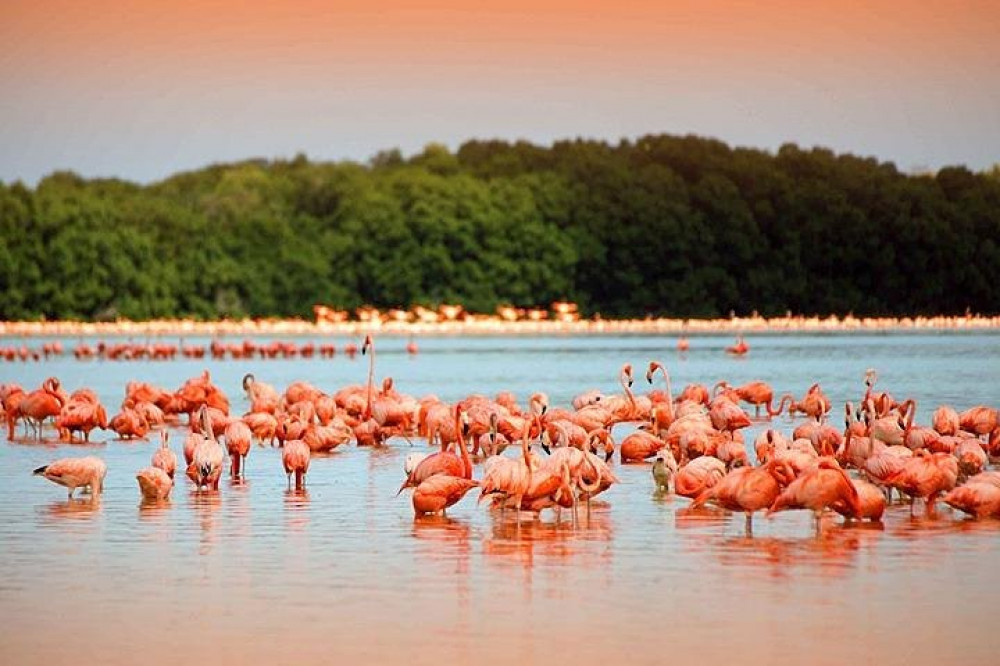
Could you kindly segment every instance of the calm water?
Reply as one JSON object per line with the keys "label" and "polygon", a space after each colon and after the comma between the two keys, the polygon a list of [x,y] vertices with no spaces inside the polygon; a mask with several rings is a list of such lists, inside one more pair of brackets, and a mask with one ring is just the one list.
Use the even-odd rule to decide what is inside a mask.
{"label": "calm water", "polygon": [[[148,464],[153,444],[103,443],[95,447],[0,444],[0,663],[136,663],[177,663],[192,659],[255,663],[328,663],[351,659],[382,663],[613,663],[645,664],[738,657],[745,663],[994,664],[1000,659],[996,619],[1000,606],[1000,521],[972,522],[943,508],[936,519],[909,518],[907,507],[891,507],[882,526],[846,527],[830,517],[823,537],[815,537],[807,513],[790,512],[756,520],[753,538],[743,536],[743,517],[708,510],[691,515],[684,499],[657,497],[646,465],[615,467],[623,482],[596,501],[589,526],[558,525],[547,511],[538,523],[502,524],[470,494],[443,519],[414,520],[408,495],[395,498],[405,455],[424,446],[399,440],[383,451],[348,448],[312,461],[305,493],[287,492],[278,450],[256,448],[250,453],[247,483],[200,495],[181,477],[167,506],[141,507],[133,473]],[[778,392],[801,393],[816,380],[837,404],[858,397],[865,368],[879,370],[879,388],[918,400],[921,421],[942,401],[960,407],[1000,403],[1000,336],[996,335],[752,336],[750,356],[736,360],[721,353],[729,338],[697,337],[684,358],[673,352],[673,340],[647,337],[421,339],[419,356],[407,357],[402,338],[379,339],[377,376],[393,375],[400,390],[418,396],[431,393],[450,401],[474,393],[546,391],[555,405],[590,387],[614,392],[620,364],[631,361],[641,372],[652,358],[668,365],[677,391],[687,382],[768,380]],[[366,379],[367,360],[339,355],[332,361],[273,361],[78,362],[72,359],[0,365],[0,380],[35,387],[48,375],[60,376],[67,391],[89,385],[116,412],[127,380],[144,380],[173,389],[207,367],[240,414],[247,407],[238,385],[245,371],[282,389],[293,380],[308,380],[328,391]],[[103,456],[110,469],[101,503],[66,501],[64,490],[29,473],[57,456],[92,454]],[[181,432],[171,440],[180,452]]]}

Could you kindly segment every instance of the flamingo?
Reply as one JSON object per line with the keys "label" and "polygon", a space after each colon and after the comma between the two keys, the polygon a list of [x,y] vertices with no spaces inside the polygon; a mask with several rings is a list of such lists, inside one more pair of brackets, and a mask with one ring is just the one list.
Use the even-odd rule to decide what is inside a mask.
{"label": "flamingo", "polygon": [[749,418],[746,414],[736,403],[722,395],[713,399],[710,405],[709,415],[713,426],[720,431],[733,431],[750,426],[751,422]]}
{"label": "flamingo", "polygon": [[937,447],[937,443],[940,438],[940,434],[932,428],[920,426],[914,427],[913,423],[916,411],[916,403],[912,399],[904,402],[901,408],[906,415],[906,420],[903,429],[903,444],[912,450],[924,448],[933,449]]}
{"label": "flamingo", "polygon": [[737,356],[745,355],[749,350],[749,346],[742,335],[739,335],[734,345],[728,346],[725,349],[726,353]]}
{"label": "flamingo", "polygon": [[663,440],[649,432],[644,430],[639,430],[628,435],[621,443],[619,452],[623,463],[634,462],[640,462],[654,455],[667,445]]}
{"label": "flamingo", "polygon": [[601,392],[595,389],[592,389],[574,397],[571,404],[575,410],[579,410],[587,406],[594,405],[599,403],[606,398]]}
{"label": "flamingo", "polygon": [[951,507],[958,509],[977,518],[990,517],[1000,517],[1000,487],[985,482],[975,483],[970,481],[964,485],[954,488],[944,495],[942,500]]}
{"label": "flamingo", "polygon": [[308,470],[310,459],[310,448],[301,440],[294,439],[285,442],[282,455],[282,461],[288,480],[288,486],[291,487],[293,472],[295,476],[295,486],[296,490],[300,490],[304,487],[305,479],[305,475]]}
{"label": "flamingo", "polygon": [[303,434],[301,438],[309,447],[311,452],[318,453],[328,452],[345,443],[349,442],[354,435],[353,430],[340,418],[331,421],[331,425],[326,426],[315,424],[310,425]]}
{"label": "flamingo", "polygon": [[961,420],[957,411],[952,407],[945,405],[940,405],[934,412],[932,418],[932,426],[940,435],[951,436],[955,436],[961,428]]}
{"label": "flamingo", "polygon": [[692,460],[678,470],[674,480],[674,492],[682,497],[695,498],[706,490],[712,487],[726,475],[726,467],[722,461],[710,456],[702,456]]}
{"label": "flamingo", "polygon": [[577,524],[577,511],[578,497],[573,490],[575,486],[587,501],[589,521],[590,509],[590,498],[618,481],[603,462],[589,450],[600,438],[597,433],[592,433],[585,449],[570,447],[556,449],[539,467],[533,477],[531,485],[522,503],[522,507],[534,511],[553,506],[560,508],[572,508],[574,524]]}
{"label": "flamingo", "polygon": [[121,412],[112,418],[109,424],[110,429],[114,431],[122,439],[144,439],[149,429],[149,425],[144,416],[134,409],[134,405],[131,399],[126,399],[123,403]]}
{"label": "flamingo", "polygon": [[793,415],[797,412],[801,412],[813,418],[818,421],[822,421],[825,416],[832,408],[832,404],[828,397],[823,393],[818,383],[811,386],[801,401],[795,401],[791,394],[785,394],[782,398],[782,405],[787,397],[791,399],[788,409],[789,415]]}
{"label": "flamingo", "polygon": [[758,435],[754,443],[755,454],[758,464],[764,464],[773,457],[777,448],[787,448],[789,442],[781,432],[771,429],[767,429]]}
{"label": "flamingo", "polygon": [[105,408],[94,398],[93,402],[88,399],[75,399],[71,396],[70,401],[65,404],[56,419],[56,428],[69,433],[69,441],[73,442],[73,432],[78,431],[83,432],[85,442],[89,442],[89,433],[96,428],[107,429],[109,425]]}
{"label": "flamingo", "polygon": [[664,448],[657,452],[651,471],[657,490],[664,492],[669,493],[671,489],[671,481],[678,471],[678,467],[676,461],[668,448]]}
{"label": "flamingo", "polygon": [[8,440],[13,440],[16,422],[20,418],[19,405],[26,395],[22,387],[16,384],[5,384],[0,386],[0,399],[8,427]]}
{"label": "flamingo", "polygon": [[172,477],[167,474],[163,469],[154,466],[150,466],[138,472],[136,477],[143,498],[149,500],[162,500],[167,499],[174,484]]}
{"label": "flamingo", "polygon": [[174,478],[177,462],[176,454],[170,448],[168,442],[169,436],[166,430],[161,432],[161,445],[154,453],[151,461],[151,465],[161,469],[172,479]]}
{"label": "flamingo", "polygon": [[614,422],[631,421],[641,418],[642,410],[638,404],[630,387],[633,385],[634,381],[631,364],[627,363],[622,366],[619,375],[619,380],[624,392],[624,397],[615,395],[602,400],[601,407],[613,415]]}
{"label": "flamingo", "polygon": [[838,503],[842,505],[854,515],[860,515],[861,509],[858,492],[850,478],[833,458],[825,457],[819,460],[817,465],[799,475],[777,496],[769,509],[767,515],[790,508],[803,508],[811,510],[814,515],[817,534],[821,531],[821,519],[823,511]]}
{"label": "flamingo", "polygon": [[960,414],[960,423],[961,429],[979,436],[987,435],[996,430],[1000,427],[1000,417],[998,417],[998,410],[983,405],[979,405],[966,410]]}
{"label": "flamingo", "polygon": [[954,455],[958,460],[958,465],[959,471],[963,477],[971,477],[978,474],[987,466],[989,459],[979,440],[975,438],[964,438],[954,450]]}
{"label": "flamingo", "polygon": [[734,511],[743,511],[746,516],[746,533],[752,534],[752,517],[754,512],[771,507],[778,496],[781,488],[778,478],[777,462],[773,461],[765,466],[756,468],[743,467],[732,470],[712,487],[706,489],[693,500],[691,508],[698,508],[708,501],[714,501],[724,508]]}
{"label": "flamingo", "polygon": [[244,416],[243,420],[250,429],[253,435],[262,447],[266,441],[273,446],[278,425],[278,421],[272,414],[255,412]]}
{"label": "flamingo", "polygon": [[664,377],[666,388],[665,410],[659,410],[654,414],[657,425],[661,428],[667,428],[675,419],[673,400],[669,374],[664,366],[660,363],[656,361],[651,361],[646,372],[646,379],[648,383],[652,385],[654,375],[657,370],[661,371]]}
{"label": "flamingo", "polygon": [[273,414],[278,408],[281,401],[281,396],[271,385],[255,381],[255,375],[248,373],[243,377],[242,386],[250,403],[250,412],[255,413],[268,413]]}
{"label": "flamingo", "polygon": [[501,456],[494,456],[488,459],[484,466],[484,474],[480,484],[481,490],[477,503],[481,502],[484,497],[491,494],[502,495],[501,510],[501,521],[508,500],[512,500],[512,504],[517,510],[521,506],[522,498],[531,486],[533,473],[538,464],[531,456],[530,431],[530,423],[526,421],[523,429],[521,442],[522,461]]}
{"label": "flamingo", "polygon": [[[66,400],[60,388],[59,380],[53,376],[43,382],[42,388],[31,392],[21,399],[17,405],[17,417],[24,418],[35,432],[37,438],[41,439],[42,426],[45,419],[58,416]],[[12,432],[13,426],[9,426]]]}
{"label": "flamingo", "polygon": [[866,481],[857,479],[850,479],[858,495],[858,506],[852,506],[847,502],[836,502],[830,506],[835,511],[846,518],[860,520],[867,519],[873,522],[880,522],[886,506],[886,497],[878,486]]}
{"label": "flamingo", "polygon": [[958,475],[958,460],[951,455],[943,453],[930,453],[922,449],[904,461],[903,466],[885,480],[885,484],[911,496],[910,513],[913,514],[914,501],[918,496],[926,499],[927,513],[933,513],[935,501],[939,496],[955,487]]}
{"label": "flamingo", "polygon": [[238,419],[234,419],[225,428],[224,435],[227,451],[232,460],[231,473],[233,478],[245,477],[245,461],[250,449],[252,437],[252,432],[247,424]]}
{"label": "flamingo", "polygon": [[699,403],[707,406],[710,401],[710,395],[707,387],[701,384],[687,384],[677,398],[678,402],[690,401],[695,403]]}
{"label": "flamingo", "polygon": [[[456,455],[448,450],[444,439],[442,439],[441,450],[428,456],[423,460],[410,472],[397,492],[398,496],[405,488],[417,486],[428,478],[437,474],[444,474],[460,477],[471,478],[471,471],[467,477],[465,463]],[[464,421],[464,413],[459,404],[454,408],[455,428],[459,435],[456,441],[461,442],[464,434],[463,429],[466,425]],[[464,451],[464,445],[458,444]]]}
{"label": "flamingo", "polygon": [[83,458],[66,458],[57,460],[44,466],[39,467],[33,470],[33,475],[38,475],[67,488],[69,498],[72,499],[75,489],[81,487],[89,487],[92,497],[98,496],[102,491],[103,483],[107,470],[106,464],[98,457],[85,457]]}
{"label": "flamingo", "polygon": [[[755,406],[755,418],[760,418],[761,407],[765,408],[768,419],[781,414],[787,402],[791,402],[791,396],[786,394],[779,402],[777,408],[773,407],[774,391],[769,384],[760,380],[755,380],[731,389],[739,399]],[[723,385],[729,386],[723,381]]]}
{"label": "flamingo", "polygon": [[219,481],[223,471],[226,452],[225,448],[216,439],[213,431],[208,406],[202,406],[199,412],[201,422],[205,434],[194,449],[191,463],[188,467],[187,474],[195,483],[199,490],[206,486],[214,490],[218,490]]}
{"label": "flamingo", "polygon": [[[461,476],[454,476],[447,474],[437,474],[429,477],[423,481],[416,487],[412,496],[412,503],[416,516],[428,513],[440,513],[444,515],[447,509],[462,499],[470,489],[480,486],[478,482],[472,479],[472,462],[463,440],[465,438],[459,438],[457,445],[461,454],[463,469]],[[456,413],[460,408],[456,407]]]}

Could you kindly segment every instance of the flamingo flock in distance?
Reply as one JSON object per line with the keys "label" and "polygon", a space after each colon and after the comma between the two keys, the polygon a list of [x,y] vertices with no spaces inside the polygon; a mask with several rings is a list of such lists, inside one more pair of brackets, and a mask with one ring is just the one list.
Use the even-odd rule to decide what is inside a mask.
{"label": "flamingo flock in distance", "polygon": [[[172,391],[144,382],[128,382],[120,410],[110,417],[94,392],[83,388],[68,395],[54,376],[31,392],[14,384],[0,385],[0,398],[11,441],[21,423],[25,439],[41,440],[50,422],[61,442],[89,441],[94,430],[110,430],[121,440],[160,439],[148,466],[135,474],[141,495],[146,500],[168,499],[180,461],[170,445],[166,428],[187,425],[182,448],[184,474],[198,492],[218,492],[223,476],[244,480],[253,445],[281,448],[281,463],[289,488],[304,489],[310,465],[336,465],[326,454],[342,446],[385,447],[395,440],[425,440],[430,450],[407,455],[397,496],[410,489],[414,514],[444,514],[475,489],[502,521],[537,517],[542,511],[567,512],[576,526],[581,505],[590,517],[591,501],[620,482],[614,464],[649,465],[655,491],[689,499],[692,511],[709,504],[745,515],[746,531],[752,534],[754,514],[806,509],[814,515],[818,532],[825,513],[837,513],[849,521],[880,521],[893,498],[908,502],[911,516],[919,499],[932,516],[939,501],[974,518],[1000,518],[1000,472],[989,468],[1000,455],[1000,419],[997,408],[979,404],[960,412],[944,404],[935,410],[929,426],[915,423],[917,404],[876,390],[877,373],[866,372],[861,394],[843,407],[843,429],[830,423],[834,405],[816,382],[802,396],[780,395],[766,382],[689,384],[675,396],[667,367],[654,360],[644,369],[649,392],[636,391],[633,365],[623,364],[618,375],[620,394],[585,389],[566,406],[552,406],[545,392],[532,393],[522,408],[513,394],[504,391],[491,398],[476,393],[449,404],[432,395],[417,398],[400,392],[390,377],[376,381],[376,349],[369,335],[359,349],[368,360],[367,382],[326,392],[306,382],[294,382],[281,391],[247,373],[240,386],[250,410],[242,415],[232,415],[230,399],[206,371]],[[67,488],[70,496],[79,488],[99,497],[107,470],[100,457],[58,459],[32,472]],[[773,419],[783,414],[801,421],[788,433],[775,425]],[[752,442],[742,432],[756,422],[768,425]]]}

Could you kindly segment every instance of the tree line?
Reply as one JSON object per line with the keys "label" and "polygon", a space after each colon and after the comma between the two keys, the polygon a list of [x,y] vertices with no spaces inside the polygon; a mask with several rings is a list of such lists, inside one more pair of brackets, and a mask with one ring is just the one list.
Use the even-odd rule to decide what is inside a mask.
{"label": "tree line", "polygon": [[365,303],[382,308],[459,303],[472,312],[492,312],[500,303],[530,308],[565,299],[578,303],[584,315],[710,317],[733,313],[897,315],[1000,313],[1000,174],[950,167],[929,175],[907,175],[886,162],[785,144],[774,154],[693,136],[654,135],[617,143],[571,139],[545,147],[524,142],[468,141],[455,152],[435,143],[407,159],[397,149],[379,153],[367,163],[255,160],[210,166],[145,186],[117,179],[85,179],[71,172],[55,172],[30,188],[18,182],[0,185],[0,319],[85,319],[174,317],[310,316],[315,303],[351,310]]}

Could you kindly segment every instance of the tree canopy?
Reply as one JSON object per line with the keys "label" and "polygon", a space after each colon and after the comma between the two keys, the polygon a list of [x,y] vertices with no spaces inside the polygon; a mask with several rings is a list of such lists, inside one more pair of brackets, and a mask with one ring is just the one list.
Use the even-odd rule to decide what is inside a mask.
{"label": "tree canopy", "polygon": [[112,179],[84,179],[70,172],[54,172],[31,189],[20,183],[0,184],[0,312],[3,319],[73,319],[248,316],[308,316],[316,303],[351,309],[367,303],[381,308],[458,303],[475,312],[492,312],[498,305],[543,306],[561,298],[579,302],[582,313],[609,316],[723,316],[729,313],[899,315],[1000,313],[1000,178],[996,169],[982,174],[951,166],[931,175],[906,175],[889,163],[787,144],[774,154],[692,136],[655,135],[617,143],[571,140],[544,147],[524,142],[469,141],[453,152],[438,143],[407,159],[397,150],[382,151],[367,164],[311,162],[301,155],[291,160],[255,160],[212,166],[144,186]]}

